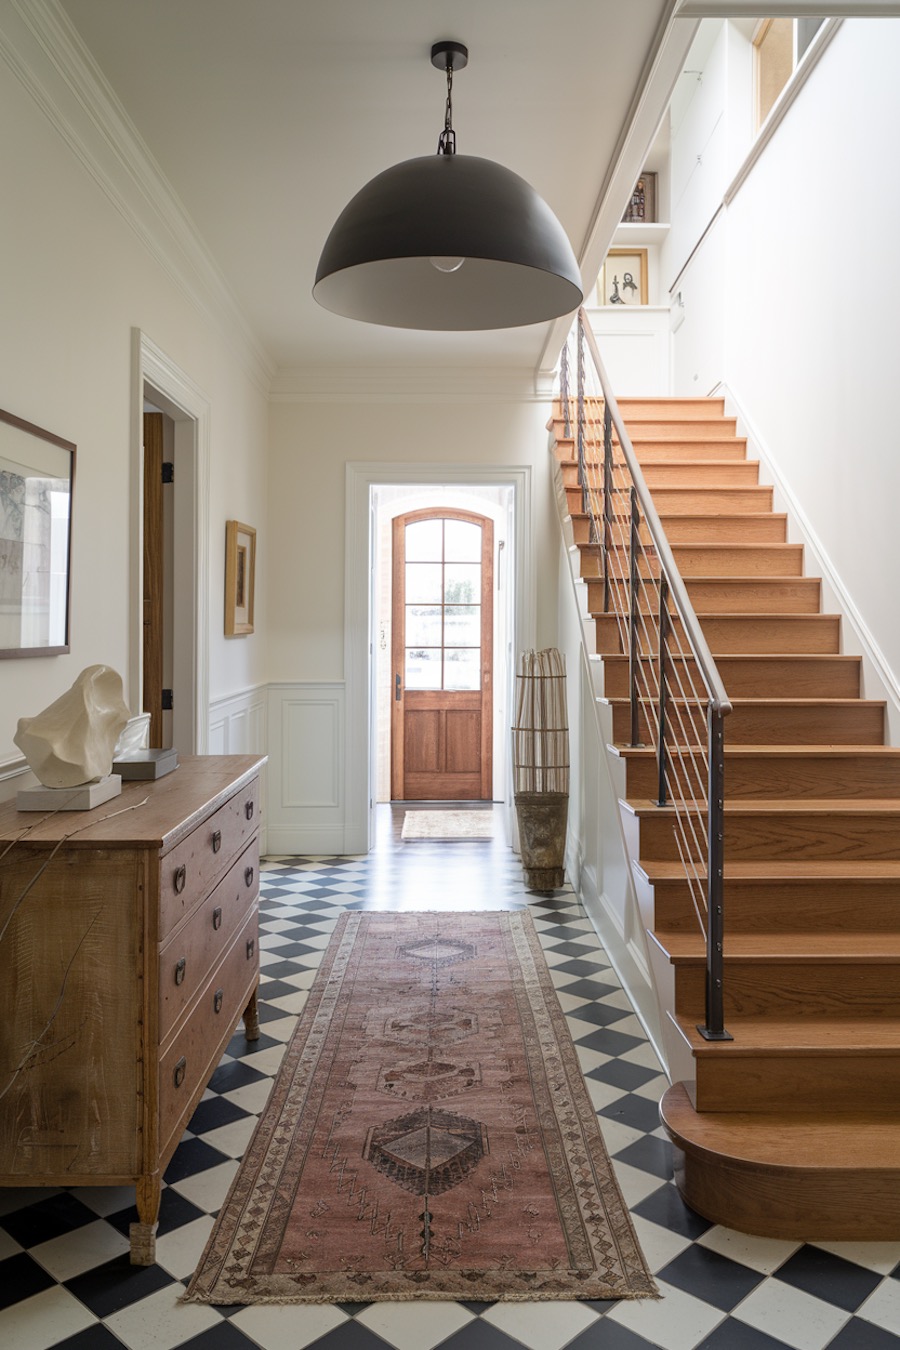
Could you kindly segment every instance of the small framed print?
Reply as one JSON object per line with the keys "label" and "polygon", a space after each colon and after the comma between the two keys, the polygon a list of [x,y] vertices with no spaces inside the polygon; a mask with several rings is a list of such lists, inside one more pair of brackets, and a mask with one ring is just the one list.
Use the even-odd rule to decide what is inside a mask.
{"label": "small framed print", "polygon": [[657,176],[656,172],[644,172],[637,181],[622,220],[628,223],[642,223],[655,222],[657,218],[656,196]]}
{"label": "small framed print", "polygon": [[256,529],[234,520],[226,521],[225,610],[225,636],[240,636],[254,633],[254,606]]}
{"label": "small framed print", "polygon": [[644,248],[611,249],[606,257],[598,279],[597,298],[599,304],[605,306],[620,305],[631,306],[646,305],[648,301],[648,250]]}

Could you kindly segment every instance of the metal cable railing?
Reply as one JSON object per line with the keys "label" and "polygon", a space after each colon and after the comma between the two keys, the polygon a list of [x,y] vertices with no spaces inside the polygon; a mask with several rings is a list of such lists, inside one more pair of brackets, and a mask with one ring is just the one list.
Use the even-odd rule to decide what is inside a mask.
{"label": "metal cable railing", "polygon": [[627,655],[631,747],[653,746],[657,763],[657,806],[671,808],[675,847],[683,867],[692,903],[707,946],[706,1022],[697,1029],[709,1040],[731,1039],[724,1027],[723,912],[724,860],[724,720],[732,707],[680,574],[609,383],[590,324],[582,309],[561,363],[561,405],[567,435],[574,434],[583,515],[587,515],[590,541],[598,547],[603,588],[603,613],[613,618],[619,653]]}

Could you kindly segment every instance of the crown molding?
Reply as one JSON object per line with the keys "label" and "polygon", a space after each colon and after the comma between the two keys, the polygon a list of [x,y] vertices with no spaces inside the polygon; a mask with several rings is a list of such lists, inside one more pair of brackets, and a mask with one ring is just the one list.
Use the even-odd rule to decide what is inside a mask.
{"label": "crown molding", "polygon": [[0,7],[0,54],[74,154],[186,298],[225,336],[259,391],[266,395],[276,367],[251,327],[236,298],[186,210],[57,0],[6,0]]}
{"label": "crown molding", "polygon": [[481,367],[353,367],[334,365],[330,366],[281,367],[277,372],[268,391],[272,403],[442,403],[459,401],[469,403],[520,403],[543,402],[551,397],[552,386],[537,383],[532,367],[487,368]]}

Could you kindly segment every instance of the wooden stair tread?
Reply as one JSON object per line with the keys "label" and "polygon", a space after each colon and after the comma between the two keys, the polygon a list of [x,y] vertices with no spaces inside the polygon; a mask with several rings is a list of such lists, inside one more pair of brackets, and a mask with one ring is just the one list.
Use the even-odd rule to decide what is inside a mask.
{"label": "wooden stair tread", "polygon": [[[732,743],[725,746],[725,758],[777,758],[781,757],[826,758],[862,756],[900,760],[900,747],[881,744],[839,744],[829,745],[817,743],[777,744]],[[623,758],[657,758],[654,747],[644,746],[637,747],[619,743],[610,743],[607,748],[617,756]],[[696,744],[692,746],[681,746],[684,753],[705,754],[707,747]]]}
{"label": "wooden stair tread", "polygon": [[661,1117],[679,1145],[714,1158],[723,1157],[742,1166],[820,1172],[826,1158],[828,1167],[839,1171],[876,1170],[900,1167],[900,1136],[894,1116],[861,1112],[822,1117],[820,1113],[775,1114],[695,1112],[683,1083],[669,1088],[661,1101]]}
{"label": "wooden stair tread", "polygon": [[[842,931],[838,933],[819,932],[815,933],[797,932],[726,933],[724,944],[725,956],[743,960],[792,961],[802,959],[839,965],[857,962],[872,963],[897,963],[900,959],[900,934]],[[672,963],[706,963],[706,944],[700,931],[662,930],[655,928],[651,936],[667,954]]]}
{"label": "wooden stair tread", "polygon": [[845,1016],[746,1017],[733,1013],[726,1016],[726,1029],[734,1039],[730,1041],[707,1041],[696,1028],[697,1018],[669,1012],[668,1016],[690,1045],[696,1058],[716,1055],[734,1057],[757,1055],[761,1052],[782,1058],[800,1058],[809,1053],[820,1055],[855,1055],[871,1057],[900,1054],[900,1018],[855,1017]]}
{"label": "wooden stair tread", "polygon": [[[841,813],[896,816],[900,821],[900,801],[893,798],[851,798],[749,799],[725,800],[725,816],[780,816],[794,813],[832,815]],[[622,799],[622,805],[637,817],[651,815],[658,818],[663,812],[674,814],[674,807],[669,805],[662,807],[648,799]]]}
{"label": "wooden stair tread", "polygon": [[[880,708],[886,707],[886,700],[871,700],[853,697],[837,698],[812,696],[799,698],[780,697],[770,698],[762,698],[751,696],[738,696],[731,700],[733,707],[759,707],[763,708],[784,707],[792,708],[815,707],[842,709],[857,707]],[[597,700],[605,705],[616,706],[628,705],[630,701],[629,697],[619,696],[608,697],[600,695]],[[701,701],[700,697],[686,697],[672,691],[669,696],[670,702],[695,704]],[[642,702],[650,701],[645,697]]]}
{"label": "wooden stair tread", "polygon": [[[769,884],[783,880],[798,882],[851,881],[900,880],[900,860],[874,860],[856,859],[847,861],[828,859],[820,861],[815,860],[787,861],[726,861],[724,869],[725,881],[747,881]],[[650,882],[685,881],[684,867],[680,860],[658,860],[643,859],[633,864]],[[699,871],[698,876],[705,880],[705,872]]]}

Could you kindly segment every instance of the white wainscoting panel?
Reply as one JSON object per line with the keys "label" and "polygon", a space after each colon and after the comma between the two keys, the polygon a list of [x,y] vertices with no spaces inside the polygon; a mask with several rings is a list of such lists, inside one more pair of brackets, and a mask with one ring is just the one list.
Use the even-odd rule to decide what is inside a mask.
{"label": "white wainscoting panel", "polygon": [[346,835],[347,803],[344,764],[346,694],[344,681],[275,683],[269,686],[268,724],[271,749],[269,769],[270,805],[267,836],[268,851],[273,854],[342,853],[348,848]]}
{"label": "white wainscoting panel", "polygon": [[[265,754],[268,749],[268,722],[267,686],[261,685],[210,702],[207,747],[207,754],[216,755]],[[265,768],[261,775],[261,816],[260,849],[264,854],[268,848],[268,781],[270,775]]]}

